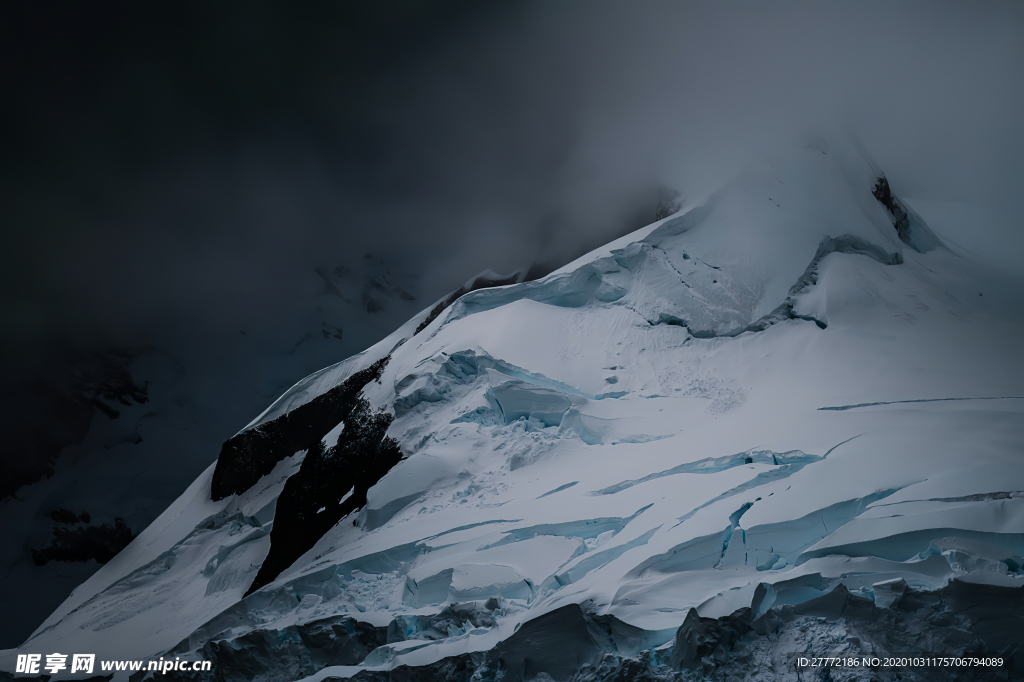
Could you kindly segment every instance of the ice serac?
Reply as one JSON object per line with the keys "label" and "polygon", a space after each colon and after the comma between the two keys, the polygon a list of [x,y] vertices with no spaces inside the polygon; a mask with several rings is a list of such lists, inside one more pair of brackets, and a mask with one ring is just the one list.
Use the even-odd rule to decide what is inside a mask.
{"label": "ice serac", "polygon": [[[439,301],[370,350],[303,380],[230,442],[217,466],[68,602],[25,644],[26,650],[94,650],[110,658],[218,657],[217,679],[636,680],[808,678],[794,663],[795,652],[872,656],[938,652],[1003,656],[1006,666],[972,675],[1021,676],[1021,607],[1024,590],[1024,405],[1018,341],[1024,329],[1018,293],[969,256],[926,244],[927,226],[879,185],[880,170],[853,149],[820,144],[771,157],[708,196],[688,198],[670,215],[533,282],[517,280]],[[906,674],[878,669],[879,680]]]}
{"label": "ice serac", "polygon": [[461,287],[437,303],[423,320],[416,328],[415,333],[422,331],[448,307],[466,293],[492,287],[504,286],[522,282],[528,271],[521,269],[507,276],[502,276],[490,271],[486,271],[469,280]]}

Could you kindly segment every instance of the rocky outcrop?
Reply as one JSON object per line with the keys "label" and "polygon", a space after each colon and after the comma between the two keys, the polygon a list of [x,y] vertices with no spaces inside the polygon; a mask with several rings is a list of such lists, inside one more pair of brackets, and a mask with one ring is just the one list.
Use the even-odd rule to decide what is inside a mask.
{"label": "rocky outcrop", "polygon": [[[212,661],[211,670],[205,673],[170,671],[160,674],[170,681],[211,682],[270,682],[274,680],[294,680],[311,675],[326,666],[359,664],[373,650],[384,643],[385,630],[355,620],[344,615],[279,629],[254,631],[230,640],[213,640],[204,645],[201,653],[203,660]],[[168,655],[184,653],[187,648],[179,647]]]}
{"label": "rocky outcrop", "polygon": [[[306,446],[307,453],[298,472],[289,478],[277,502],[269,552],[247,593],[251,593],[268,583],[309,549],[329,530],[349,513],[361,508],[366,504],[367,491],[401,460],[402,452],[396,440],[385,435],[394,417],[385,411],[372,411],[367,400],[353,396],[345,413],[345,402],[338,402],[330,409],[342,411],[341,430],[333,444],[325,440],[329,427],[310,433],[317,439]],[[313,403],[308,403],[280,419],[292,416]]]}
{"label": "rocky outcrop", "polygon": [[[757,609],[744,608],[721,618],[702,618],[692,608],[669,645],[628,653],[630,644],[642,641],[643,632],[613,618],[595,616],[575,605],[566,606],[523,624],[516,633],[486,653],[464,654],[419,667],[402,666],[386,671],[364,669],[349,679],[359,682],[470,682],[570,681],[575,682],[673,682],[715,680],[797,682],[803,680],[921,680],[1024,680],[1024,632],[1018,624],[1024,615],[1024,590],[954,581],[938,591],[917,591],[900,580],[898,585],[880,585],[874,600],[852,594],[842,584],[822,595],[796,605],[774,606],[758,616]],[[1002,658],[1002,666],[961,666],[885,665],[885,659],[926,656]],[[858,666],[819,667],[801,662],[818,657],[856,659]]]}
{"label": "rocky outcrop", "polygon": [[352,411],[359,393],[367,383],[379,378],[388,358],[384,358],[365,369],[354,373],[347,380],[320,396],[271,421],[242,432],[225,442],[218,458],[211,487],[211,498],[217,500],[246,491],[265,475],[270,472],[279,461],[300,451],[314,449],[323,436],[338,424]]}
{"label": "rocky outcrop", "polygon": [[905,206],[892,192],[886,177],[881,174],[872,190],[873,195],[888,211],[892,217],[893,225],[902,241],[916,251],[923,253],[942,245],[940,241],[917,214]]}

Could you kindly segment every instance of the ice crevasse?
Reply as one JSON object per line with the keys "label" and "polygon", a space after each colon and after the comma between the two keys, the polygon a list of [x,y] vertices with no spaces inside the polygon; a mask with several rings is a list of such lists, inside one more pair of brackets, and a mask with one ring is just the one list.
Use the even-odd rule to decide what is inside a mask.
{"label": "ice crevasse", "polygon": [[[613,242],[541,279],[473,290],[441,310],[427,309],[371,349],[306,378],[232,440],[236,444],[125,550],[76,591],[23,646],[0,654],[0,670],[20,651],[89,651],[108,658],[213,657],[223,679],[384,679],[398,669],[421,668],[437,679],[613,679],[615,674],[654,679],[755,659],[767,661],[833,637],[831,647],[896,651],[921,645],[1013,651],[1024,605],[1024,363],[1020,363],[1021,303],[983,265],[932,233],[919,215],[896,198],[880,170],[857,150],[819,145],[791,150],[753,166],[711,195],[684,201],[677,213]],[[902,644],[885,635],[901,617],[918,639]],[[955,611],[965,599],[983,609]],[[270,555],[282,566],[260,571]]]}

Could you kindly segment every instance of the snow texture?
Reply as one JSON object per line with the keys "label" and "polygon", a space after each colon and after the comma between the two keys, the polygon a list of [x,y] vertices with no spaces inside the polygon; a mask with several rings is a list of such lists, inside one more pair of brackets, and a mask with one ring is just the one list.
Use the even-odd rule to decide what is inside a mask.
{"label": "snow texture", "polygon": [[[387,434],[401,445],[404,458],[367,491],[365,506],[348,514],[271,582],[244,596],[269,551],[276,500],[306,453],[291,454],[241,494],[210,500],[211,468],[147,530],[68,599],[22,647],[0,654],[0,669],[11,669],[17,651],[91,651],[108,658],[218,655],[221,679],[405,679],[397,671],[419,668],[423,679],[694,679],[711,674],[740,679],[800,679],[790,660],[796,651],[1011,651],[1020,644],[1021,595],[1024,591],[1024,413],[1020,302],[983,266],[942,246],[922,247],[927,225],[914,223],[911,242],[901,237],[889,209],[872,192],[881,173],[856,151],[817,146],[772,158],[706,198],[687,199],[676,213],[540,279],[466,293],[421,328],[422,313],[372,349],[303,380],[249,426],[270,425],[387,356],[379,381],[366,382],[360,397],[394,415]],[[338,438],[336,420],[303,437],[328,444]],[[241,673],[243,649],[257,674]]]}

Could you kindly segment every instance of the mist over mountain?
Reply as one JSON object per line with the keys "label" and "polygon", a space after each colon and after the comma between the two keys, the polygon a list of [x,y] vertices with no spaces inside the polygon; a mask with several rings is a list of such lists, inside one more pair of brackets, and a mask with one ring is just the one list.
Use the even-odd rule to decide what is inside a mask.
{"label": "mist over mountain", "polygon": [[[894,680],[925,663],[864,664],[933,650],[979,663],[981,679],[1020,678],[1024,607],[1023,367],[1015,343],[1024,325],[1024,300],[1011,281],[936,233],[856,143],[818,139],[807,145],[779,149],[706,196],[679,201],[675,211],[538,279],[480,277],[434,305],[422,308],[380,342],[297,381],[223,445],[218,456],[160,516],[71,594],[20,647],[0,652],[0,664],[14,669],[35,650],[95,651],[100,661],[210,661],[201,679],[396,680],[674,680],[719,677],[796,680],[813,671],[799,656],[839,657]],[[65,532],[43,556],[74,552]],[[63,511],[52,520],[73,525],[83,519]]]}
{"label": "mist over mountain", "polygon": [[[857,150],[871,170],[855,188],[891,216],[898,244],[878,257],[922,247],[920,224],[943,246],[1002,283],[980,296],[1012,318],[1020,312],[1010,292],[1021,288],[1024,136],[1016,115],[1024,104],[1024,12],[1012,5],[911,3],[812,4],[582,3],[491,5],[407,1],[382,5],[259,2],[157,6],[113,2],[77,6],[11,2],[0,11],[0,83],[4,88],[0,200],[6,246],[0,252],[1,431],[4,436],[0,606],[25,618],[3,622],[0,646],[16,646],[79,585],[125,547],[218,458],[220,447],[304,378],[369,348],[413,320],[424,327],[446,317],[482,271],[539,281],[579,257],[661,219],[702,206],[752,164],[771,164],[794,149]],[[728,305],[697,289],[689,304],[645,315],[649,323],[687,329],[691,336],[743,333],[772,311],[753,304],[758,288],[742,277]],[[829,325],[811,288],[785,319]],[[835,252],[879,254],[828,229]],[[504,382],[491,388],[519,400],[536,389]],[[714,248],[731,259],[746,248],[747,235]],[[572,428],[582,442],[606,437],[590,434],[586,414]],[[400,425],[404,402],[388,403]],[[971,395],[993,393],[981,379]],[[800,277],[773,282],[788,291]],[[613,382],[587,395],[619,391]],[[829,225],[840,209],[820,211]]]}

